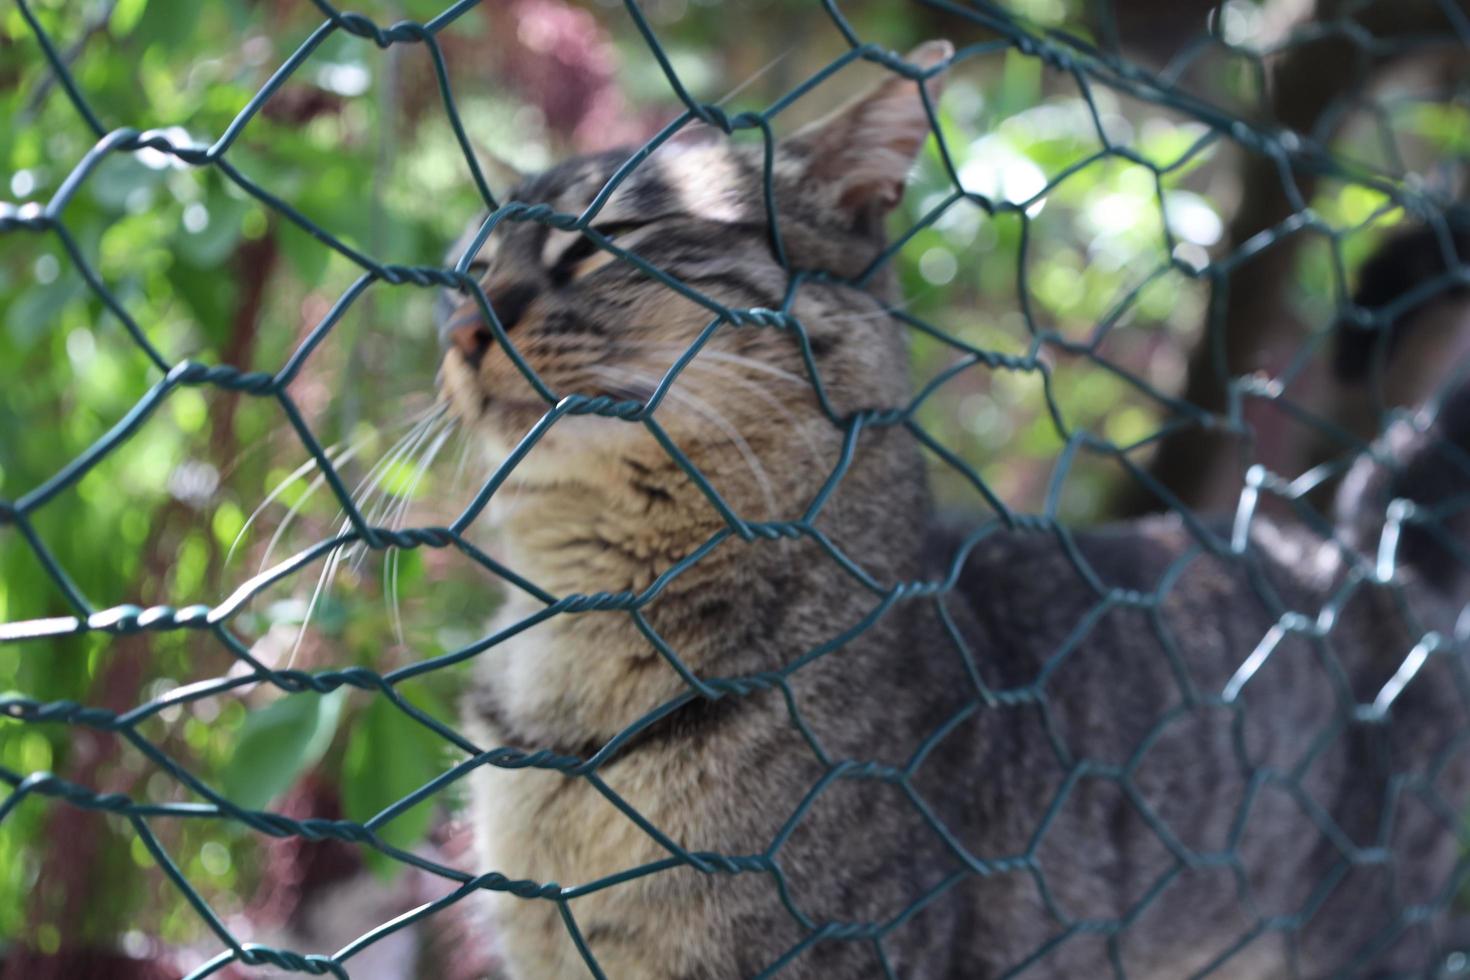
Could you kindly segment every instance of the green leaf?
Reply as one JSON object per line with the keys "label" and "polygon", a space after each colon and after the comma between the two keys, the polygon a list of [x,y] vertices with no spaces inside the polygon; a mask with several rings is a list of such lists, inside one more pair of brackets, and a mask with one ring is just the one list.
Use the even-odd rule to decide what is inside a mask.
{"label": "green leaf", "polygon": [[[403,713],[387,698],[379,698],[359,717],[345,752],[342,785],[344,811],[349,820],[365,821],[416,790],[446,770],[445,743],[437,735]],[[429,828],[435,801],[432,797],[399,814],[376,830],[383,841],[405,849],[420,841]],[[362,851],[371,869],[387,878],[402,868],[399,863],[367,847]]]}
{"label": "green leaf", "polygon": [[309,692],[287,695],[262,710],[250,713],[241,727],[233,754],[220,776],[221,791],[239,806],[249,809],[262,809],[294,783],[300,774],[317,763],[330,745],[346,694],[346,688],[324,695]]}

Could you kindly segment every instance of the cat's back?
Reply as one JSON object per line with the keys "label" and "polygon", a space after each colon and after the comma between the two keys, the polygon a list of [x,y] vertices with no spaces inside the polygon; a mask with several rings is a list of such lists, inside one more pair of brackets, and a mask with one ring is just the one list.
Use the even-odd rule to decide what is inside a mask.
{"label": "cat's back", "polygon": [[[1404,925],[1455,873],[1455,830],[1429,812],[1439,802],[1449,814],[1463,802],[1465,780],[1456,749],[1466,716],[1456,663],[1431,657],[1422,682],[1405,685],[1383,718],[1364,709],[1390,687],[1417,634],[1405,624],[1390,591],[1351,581],[1331,543],[1259,520],[1243,553],[1206,547],[1197,531],[1228,545],[1228,525],[1192,529],[1174,516],[1076,533],[1047,529],[995,532],[969,544],[944,608],[975,688],[976,710],[963,737],[944,740],[914,782],[976,863],[999,870],[957,887],[956,901],[969,904],[987,934],[931,974],[992,976],[1039,954],[1038,976],[1067,976],[1118,957],[1130,976],[1181,976],[1216,966],[1220,975],[1328,975],[1357,961],[1398,967],[1429,962],[1428,925]],[[928,543],[934,569],[949,569],[967,545],[963,534],[938,528]]]}
{"label": "cat's back", "polygon": [[[1190,525],[1175,514],[1081,531],[1050,524],[968,537],[952,523],[936,526],[926,543],[927,564],[937,577],[953,572],[953,585],[943,600],[963,633],[986,646],[977,669],[987,684],[998,689],[1073,686],[1070,676],[1120,687],[1139,682],[1157,698],[1167,696],[1151,678],[1193,702],[1240,692],[1277,647],[1307,636],[1333,645],[1340,670],[1365,684],[1381,684],[1403,656],[1373,655],[1385,642],[1412,641],[1411,628],[1400,618],[1393,595],[1369,582],[1352,581],[1338,545],[1299,529],[1256,520],[1245,549],[1234,548],[1230,523],[1213,519]],[[1265,645],[1254,662],[1250,654]]]}

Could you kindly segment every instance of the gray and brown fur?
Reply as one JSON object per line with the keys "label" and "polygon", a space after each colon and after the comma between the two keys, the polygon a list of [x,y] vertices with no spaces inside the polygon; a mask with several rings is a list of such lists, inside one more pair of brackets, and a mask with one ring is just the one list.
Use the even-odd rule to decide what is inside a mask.
{"label": "gray and brown fur", "polygon": [[[866,777],[831,781],[775,854],[791,902],[816,925],[890,926],[881,940],[829,938],[810,944],[780,971],[792,980],[883,977],[879,945],[895,977],[981,980],[1029,965],[1024,977],[1168,977],[1333,977],[1355,962],[1360,975],[1424,975],[1449,940],[1445,916],[1431,913],[1456,881],[1467,695],[1458,654],[1432,655],[1380,722],[1356,721],[1430,627],[1450,632],[1460,598],[1401,567],[1394,588],[1360,584],[1323,635],[1289,634],[1229,705],[1220,694],[1285,611],[1314,618],[1352,573],[1342,549],[1304,530],[1257,520],[1247,555],[1208,554],[1177,518],[1077,534],[1076,547],[1105,589],[1161,598],[1155,609],[1121,600],[1108,608],[1053,532],[1000,531],[974,545],[948,593],[896,602],[867,629],[789,676],[794,705],[829,759],[902,767],[951,720],[904,786]],[[791,266],[833,276],[801,286],[790,309],[805,327],[823,384],[838,414],[903,406],[911,394],[905,328],[883,311],[898,298],[883,275],[864,288],[834,284],[865,269],[883,247],[882,224],[929,129],[915,82],[895,76],[843,111],[779,144],[773,174],[780,229]],[[555,595],[642,589],[725,526],[715,507],[639,423],[566,416],[523,461],[490,504],[502,559]],[[710,319],[710,312],[571,234],[530,222],[501,225],[475,266],[513,344],[553,391],[641,400]],[[692,703],[627,744],[598,775],[653,825],[689,852],[762,856],[827,770],[796,728],[779,690]],[[729,504],[747,520],[798,520],[837,464],[844,434],[820,410],[791,330],[723,326],[682,376],[655,417]],[[687,687],[623,610],[560,614],[483,652],[464,709],[476,742],[587,756]],[[648,623],[699,677],[735,677],[779,670],[868,617],[878,602],[807,536],[746,542],[734,536],[674,578],[645,611]],[[597,220],[626,249],[731,308],[780,306],[789,280],[770,247],[758,143],[674,145],[651,156],[618,188]],[[807,938],[767,872],[704,872],[684,865],[576,898],[570,909],[603,973],[614,980],[722,980],[758,975]],[[482,768],[473,779],[480,870],[572,887],[670,856],[585,780],[543,770]],[[869,427],[815,527],[882,586],[944,579],[963,539],[934,517],[917,442],[902,426]],[[548,408],[457,295],[440,385],[455,411],[497,461]],[[514,980],[588,976],[553,902],[494,894],[491,920]],[[617,154],[574,159],[527,181],[512,197],[579,212],[625,158]],[[494,629],[512,625],[542,608],[512,588]],[[952,49],[936,41],[909,56],[920,67],[943,64]],[[1370,498],[1388,485],[1367,472],[1355,485]],[[1375,547],[1376,524],[1357,522],[1363,549]],[[949,830],[948,842],[930,827],[916,801]]]}

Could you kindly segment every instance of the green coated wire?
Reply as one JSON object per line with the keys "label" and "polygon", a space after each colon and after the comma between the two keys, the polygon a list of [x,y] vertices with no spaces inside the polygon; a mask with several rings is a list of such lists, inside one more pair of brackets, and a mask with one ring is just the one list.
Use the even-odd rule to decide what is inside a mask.
{"label": "green coated wire", "polygon": [[[1248,474],[1234,528],[1224,534],[1202,522],[1129,458],[1132,451],[1190,425],[1244,432],[1247,401],[1272,401],[1351,450],[1312,478],[1336,476],[1367,447],[1289,402],[1281,385],[1225,376],[1229,409],[1217,418],[1108,362],[1099,349],[1151,281],[1172,273],[1223,284],[1239,265],[1290,236],[1312,232],[1332,240],[1336,282],[1347,281],[1339,240],[1397,208],[1422,217],[1446,235],[1442,202],[1390,171],[1336,156],[1314,139],[1244,120],[1177,85],[1188,66],[1213,48],[1244,57],[1261,73],[1268,55],[1323,37],[1343,38],[1365,54],[1381,56],[1423,43],[1470,45],[1470,22],[1455,2],[1440,0],[1449,31],[1438,39],[1377,39],[1346,16],[1307,26],[1269,51],[1251,51],[1209,34],[1183,49],[1166,71],[1152,74],[1082,36],[1035,24],[994,2],[923,1],[994,36],[959,50],[955,62],[1003,51],[1041,62],[1075,80],[1100,149],[1057,174],[1028,202],[993,200],[964,187],[928,93],[919,85],[951,190],[853,281],[861,286],[953,206],[1017,216],[1023,233],[1015,286],[1031,342],[1026,354],[1006,355],[971,345],[904,310],[890,312],[909,327],[953,348],[961,359],[897,409],[843,415],[828,400],[803,322],[790,311],[802,287],[831,277],[791,266],[782,242],[770,170],[774,120],[803,95],[852,62],[866,61],[915,81],[947,67],[921,70],[860,35],[833,0],[819,3],[849,49],[761,110],[729,114],[692,96],[636,0],[623,7],[683,111],[634,153],[580,215],[496,198],[479,167],[458,111],[438,37],[479,0],[459,0],[426,22],[388,25],[314,0],[323,20],[209,145],[177,145],[164,135],[103,123],[26,0],[15,0],[21,16],[70,103],[97,140],[45,205],[0,210],[0,233],[56,237],[91,290],[160,374],[153,386],[119,422],[55,475],[13,500],[0,500],[0,532],[20,535],[72,610],[68,617],[0,623],[0,643],[83,633],[115,635],[186,630],[207,633],[245,668],[122,712],[13,694],[0,696],[0,716],[27,724],[71,726],[118,734],[199,801],[149,804],[38,772],[1,771],[0,823],[33,796],[124,817],[154,861],[221,944],[221,952],[188,975],[197,980],[237,963],[346,979],[354,956],[385,937],[485,890],[554,904],[592,977],[603,975],[575,920],[576,900],[639,878],[687,866],[707,874],[769,876],[804,937],[759,974],[773,976],[817,942],[871,943],[886,975],[895,976],[883,939],[968,877],[1020,872],[1032,877],[1058,933],[1021,960],[1009,976],[1023,973],[1076,933],[1106,935],[1112,969],[1124,976],[1117,939],[1178,875],[1193,867],[1226,867],[1244,885],[1246,871],[1236,850],[1251,802],[1268,785],[1293,793],[1329,836],[1336,830],[1300,789],[1299,776],[1339,729],[1322,733],[1293,772],[1254,767],[1236,826],[1222,851],[1197,853],[1181,843],[1132,783],[1147,750],[1181,713],[1203,707],[1243,714],[1239,695],[1253,675],[1245,669],[1218,695],[1195,690],[1159,610],[1176,579],[1203,554],[1238,561],[1278,621],[1247,663],[1261,664],[1286,635],[1321,636],[1359,587],[1394,584],[1392,559],[1359,569],[1314,620],[1287,607],[1251,560],[1247,531],[1264,494],[1302,509],[1311,483],[1291,483],[1256,465]],[[348,517],[348,527],[261,572],[212,605],[96,608],[34,530],[31,517],[106,457],[125,451],[130,438],[177,389],[203,385],[275,402]],[[497,339],[547,407],[544,415],[449,525],[395,530],[374,525],[354,504],[344,480],[286,389],[356,300],[374,285],[456,289],[471,294]],[[272,374],[173,359],[159,349],[78,248],[66,221],[67,204],[106,159],[146,149],[217,172],[251,197],[358,267],[362,273]],[[229,151],[266,102],[335,34],[382,48],[409,43],[427,47],[444,113],[488,215],[466,254],[452,267],[384,265],[315,222],[232,165]],[[601,415],[645,427],[706,496],[726,525],[641,591],[555,595],[485,554],[464,536],[513,469],[564,416]],[[1147,613],[1181,688],[1184,704],[1159,720],[1120,766],[1075,758],[1048,722],[1049,745],[1066,775],[1022,852],[997,856],[974,855],[932,812],[912,782],[936,744],[975,712],[1003,704],[1047,707],[1045,679],[1069,659],[1093,623],[1119,607]],[[1162,179],[1222,143],[1275,162],[1294,216],[1201,269],[1172,257],[1177,243],[1165,221],[1162,231],[1166,260],[1120,298],[1085,343],[1043,327],[1030,310],[1025,258],[1030,206],[1072,174],[1117,159],[1151,170],[1162,210]],[[241,808],[141,734],[140,725],[165,709],[256,685],[272,685],[288,695],[351,687],[382,698],[458,752],[459,762],[366,821],[304,819]],[[556,393],[522,358],[467,264],[480,243],[507,220],[575,230],[709,312],[708,324],[644,402]],[[542,606],[530,617],[450,652],[383,673],[365,668],[312,671],[268,668],[235,633],[231,622],[253,598],[355,542],[372,549],[452,548]],[[591,611],[625,613],[688,689],[627,727],[588,758],[477,744],[401,696],[400,683],[472,658],[543,621]],[[737,698],[775,689],[824,772],[764,850],[743,856],[690,851],[680,846],[604,783],[599,772],[639,733],[695,699]],[[821,409],[845,438],[830,475],[797,521],[755,522],[736,513],[657,421],[665,394],[714,335],[739,328],[793,333]],[[234,822],[264,836],[349,841],[444,880],[445,895],[370,930],[331,955],[274,948],[236,936],[185,877],[151,828],[158,821]],[[733,309],[689,286],[590,228],[616,187],[657,148],[695,123],[761,134],[765,145],[764,199],[773,251],[789,275],[781,309]],[[661,859],[574,887],[465,872],[390,844],[378,831],[405,810],[446,792],[479,767],[544,769],[586,781],[665,852]],[[642,613],[672,582],[730,539],[811,539],[871,602],[862,620],[774,672],[707,678],[691,670]],[[829,756],[800,714],[789,681],[803,666],[838,649],[904,601],[934,603],[975,687],[974,701],[936,726],[902,767]],[[885,922],[815,921],[792,901],[781,861],[783,845],[824,790],[840,780],[884,782],[900,790],[962,866]],[[996,515],[966,539],[941,579],[890,583],[877,581],[814,526],[843,477],[865,428],[903,427],[979,492]],[[1052,537],[1096,595],[1096,603],[1029,684],[999,691],[988,687],[944,602],[970,552],[1000,528]],[[1040,514],[1016,513],[975,471],[915,421],[919,408],[952,374],[977,367],[1037,376],[1062,449]],[[1174,864],[1136,905],[1114,921],[1071,918],[1051,897],[1036,854],[1075,786],[1086,778],[1115,782],[1171,854]],[[1196,542],[1147,593],[1109,588],[1093,570],[1058,517],[1061,486],[1082,452],[1108,457],[1180,513]],[[1054,349],[1082,358],[1160,404],[1172,421],[1139,443],[1120,446],[1068,425],[1057,403],[1046,355]],[[1170,162],[1156,163],[1109,137],[1094,95],[1098,86],[1202,123],[1205,131]],[[1333,227],[1308,209],[1295,173],[1331,176],[1380,193],[1388,203],[1352,228]],[[1338,834],[1342,860],[1293,916],[1260,914],[1211,966],[1222,964],[1262,934],[1299,930],[1353,865],[1378,856]],[[1373,312],[1340,300],[1341,313],[1362,328],[1381,327],[1403,311],[1470,279],[1460,266]],[[1463,859],[1442,894],[1426,905],[1399,908],[1399,928],[1449,905],[1470,873]],[[1424,657],[1444,655],[1455,642],[1430,634],[1420,641]],[[1435,516],[1400,507],[1389,521],[1433,523]],[[1104,3],[1103,37],[1116,36],[1110,8]],[[1432,782],[1399,788],[1434,797]]]}

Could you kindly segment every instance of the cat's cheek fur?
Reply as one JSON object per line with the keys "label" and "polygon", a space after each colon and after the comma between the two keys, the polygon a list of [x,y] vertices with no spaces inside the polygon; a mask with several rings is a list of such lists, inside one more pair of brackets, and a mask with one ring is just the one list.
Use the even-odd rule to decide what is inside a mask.
{"label": "cat's cheek fur", "polygon": [[[640,429],[622,420],[596,417],[562,416],[544,431],[507,476],[513,485],[544,488],[586,485],[601,488],[615,485],[625,479],[619,460],[622,454],[647,436]],[[541,419],[544,413],[539,406],[519,406],[505,413],[492,405],[476,435],[482,440],[489,458],[504,460]]]}
{"label": "cat's cheek fur", "polygon": [[451,352],[442,359],[440,370],[440,391],[460,420],[471,424],[480,417],[483,408],[478,383],[473,370],[459,355]]}

